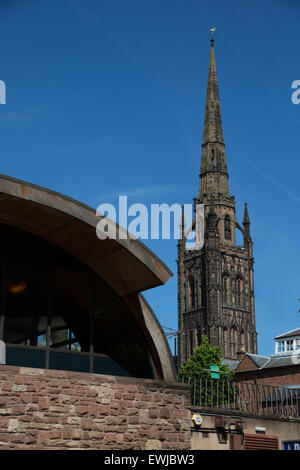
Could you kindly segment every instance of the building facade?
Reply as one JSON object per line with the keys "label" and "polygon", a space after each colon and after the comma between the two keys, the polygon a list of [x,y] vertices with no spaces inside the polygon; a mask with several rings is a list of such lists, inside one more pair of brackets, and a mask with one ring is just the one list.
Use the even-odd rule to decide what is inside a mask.
{"label": "building facade", "polygon": [[235,372],[234,380],[246,383],[253,383],[261,385],[285,387],[285,388],[300,391],[300,328],[275,336],[275,353],[265,356],[247,353],[244,351],[238,351],[238,360],[233,362],[225,361]]}
{"label": "building facade", "polygon": [[275,354],[279,354],[284,353],[290,354],[294,351],[300,350],[300,328],[293,330],[275,337]]}
{"label": "building facade", "polygon": [[[242,347],[252,353],[257,353],[257,336],[255,324],[254,286],[253,271],[253,244],[250,233],[250,222],[247,205],[245,204],[242,226],[237,222],[235,210],[235,198],[230,194],[228,181],[229,175],[227,166],[222,124],[214,48],[214,38],[211,43],[203,135],[199,190],[198,197],[194,199],[194,210],[196,214],[197,205],[204,205],[204,243],[201,249],[187,249],[184,228],[184,213],[182,220],[182,231],[178,246],[177,264],[178,268],[178,352],[179,366],[184,364],[201,341],[202,334],[208,335],[211,345],[221,347],[223,357],[227,359],[236,359],[237,351]],[[242,232],[244,244],[237,247],[235,235],[236,229]],[[195,232],[199,229],[194,218],[193,227]]]}
{"label": "building facade", "polygon": [[119,376],[153,379],[174,380],[174,365],[165,335],[154,313],[141,293],[143,290],[164,284],[172,274],[168,268],[148,249],[140,241],[131,239],[99,239],[96,230],[100,219],[95,210],[62,194],[6,176],[0,175],[0,201],[1,205],[0,228],[0,342],[5,345],[5,365],[50,370],[62,370]]}

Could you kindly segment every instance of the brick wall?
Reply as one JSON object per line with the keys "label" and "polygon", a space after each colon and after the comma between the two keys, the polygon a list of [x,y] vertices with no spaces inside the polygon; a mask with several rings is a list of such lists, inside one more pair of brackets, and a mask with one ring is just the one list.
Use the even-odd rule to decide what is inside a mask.
{"label": "brick wall", "polygon": [[190,449],[190,399],[187,385],[146,379],[137,379],[62,371],[37,369],[9,366],[0,366],[0,449],[101,449],[105,450],[124,449],[136,450],[143,449]]}
{"label": "brick wall", "polygon": [[242,358],[242,361],[238,366],[235,372],[237,373],[238,372],[250,370],[255,370],[259,368],[249,356],[246,355],[241,358],[238,358],[241,360]]}
{"label": "brick wall", "polygon": [[264,385],[278,386],[289,385],[296,385],[300,384],[300,365],[294,365],[292,366],[280,367],[274,368],[257,370],[251,371],[246,369],[237,371],[234,378],[235,381],[248,382],[254,383],[256,381],[257,384]]}

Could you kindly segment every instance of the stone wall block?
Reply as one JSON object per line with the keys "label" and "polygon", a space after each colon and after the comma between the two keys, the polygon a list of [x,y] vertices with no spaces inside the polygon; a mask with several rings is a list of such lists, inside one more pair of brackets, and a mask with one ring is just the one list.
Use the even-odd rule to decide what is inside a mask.
{"label": "stone wall block", "polygon": [[124,449],[154,449],[171,448],[175,450],[188,447],[185,434],[190,428],[188,394],[185,387],[178,384],[171,384],[161,381],[97,375],[64,371],[44,370],[0,365],[0,449],[101,449],[105,450]]}

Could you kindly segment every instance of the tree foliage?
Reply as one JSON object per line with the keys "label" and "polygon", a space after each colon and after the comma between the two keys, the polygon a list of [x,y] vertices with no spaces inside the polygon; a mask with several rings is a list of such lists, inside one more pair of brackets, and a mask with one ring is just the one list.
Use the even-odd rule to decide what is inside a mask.
{"label": "tree foliage", "polygon": [[[234,373],[229,367],[222,363],[221,352],[220,347],[214,347],[209,344],[208,336],[203,335],[202,344],[195,349],[193,354],[188,361],[179,371],[179,379],[184,382],[189,382],[191,386],[191,397],[193,405],[214,407],[212,406],[229,405],[235,400],[235,387],[232,381]],[[220,371],[220,380],[211,378],[210,369],[210,365],[218,366]]]}
{"label": "tree foliage", "polygon": [[208,371],[210,365],[214,365],[218,366],[221,372],[227,372],[221,375],[221,379],[232,379],[234,373],[229,367],[222,363],[221,350],[219,346],[213,346],[209,344],[208,336],[204,335],[202,339],[202,344],[195,349],[193,354],[185,365],[180,368],[179,375],[181,377],[193,377],[201,375],[210,376],[210,374]]}

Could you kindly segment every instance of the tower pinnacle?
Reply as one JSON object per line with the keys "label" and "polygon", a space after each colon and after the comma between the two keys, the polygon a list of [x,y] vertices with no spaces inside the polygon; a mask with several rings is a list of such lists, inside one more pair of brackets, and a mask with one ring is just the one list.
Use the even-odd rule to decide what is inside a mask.
{"label": "tower pinnacle", "polygon": [[248,210],[247,203],[245,203],[244,212],[243,224],[244,230],[244,238],[246,243],[251,242],[250,229],[250,220]]}
{"label": "tower pinnacle", "polygon": [[250,220],[248,211],[247,202],[245,202],[244,211],[243,225],[248,225],[250,224]]}

